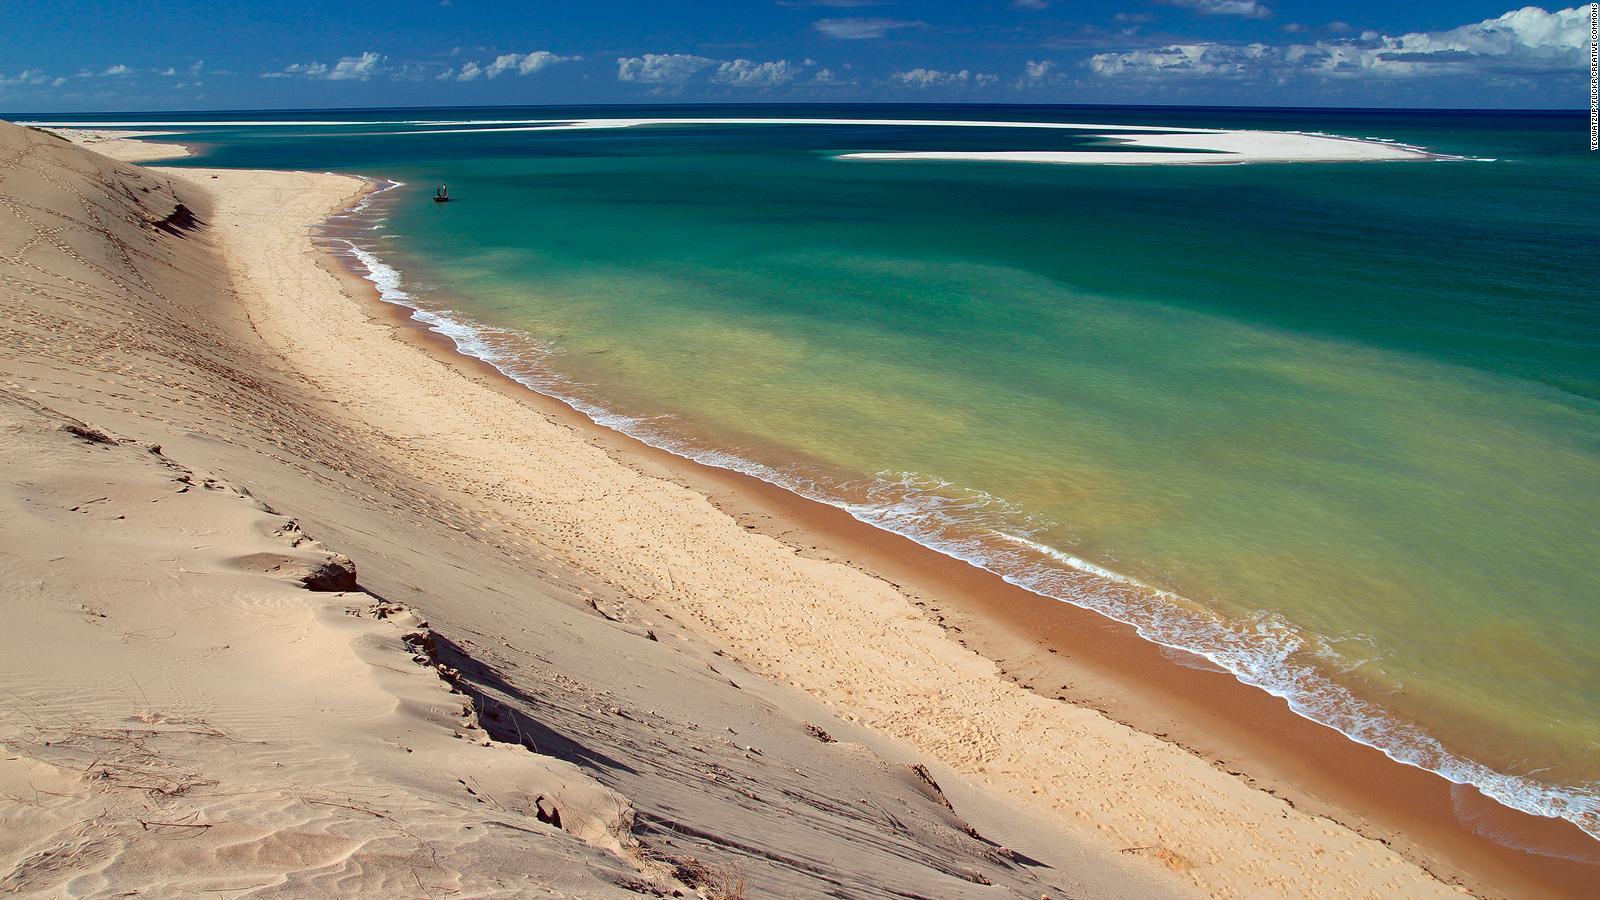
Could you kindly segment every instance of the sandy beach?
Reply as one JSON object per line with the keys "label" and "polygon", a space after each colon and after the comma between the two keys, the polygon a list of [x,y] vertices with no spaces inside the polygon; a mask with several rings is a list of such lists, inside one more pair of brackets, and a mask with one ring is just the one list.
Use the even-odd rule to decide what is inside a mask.
{"label": "sandy beach", "polygon": [[148,138],[165,136],[176,133],[163,131],[87,128],[70,129],[46,128],[41,130],[64,137],[73,142],[88,147],[101,154],[117,160],[143,163],[182,158],[191,155],[187,146],[175,143],[153,142]]}
{"label": "sandy beach", "polygon": [[[0,735],[0,886],[25,893],[182,892],[526,895],[873,896],[1400,896],[1582,894],[1593,851],[1575,828],[1456,796],[1441,779],[1388,762],[1216,673],[1187,669],[1079,609],[1052,609],[1009,631],[989,624],[1019,614],[1024,594],[743,480],[650,453],[452,353],[310,240],[316,226],[371,187],[338,174],[139,168],[112,160],[174,159],[184,149],[96,134],[83,145],[0,124],[0,198],[6,205],[0,388],[6,467],[3,594],[15,650],[0,665],[10,692]],[[1532,857],[1492,837],[1533,833],[1576,858]]]}

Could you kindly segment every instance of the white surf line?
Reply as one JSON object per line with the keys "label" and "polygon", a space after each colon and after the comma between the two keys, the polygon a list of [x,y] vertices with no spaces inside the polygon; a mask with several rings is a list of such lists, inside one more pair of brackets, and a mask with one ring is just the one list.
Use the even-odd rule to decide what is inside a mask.
{"label": "white surf line", "polygon": [[1152,125],[1127,125],[1021,121],[910,119],[792,118],[686,118],[585,118],[528,120],[513,127],[425,129],[390,133],[399,134],[427,134],[608,129],[668,125],[799,125],[949,127],[1170,133],[1221,134],[1224,130]]}

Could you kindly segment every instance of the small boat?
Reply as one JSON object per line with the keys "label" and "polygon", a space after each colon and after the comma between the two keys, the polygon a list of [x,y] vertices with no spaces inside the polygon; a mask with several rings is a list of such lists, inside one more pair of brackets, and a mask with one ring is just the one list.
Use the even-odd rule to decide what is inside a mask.
{"label": "small boat", "polygon": [[451,199],[446,185],[441,185],[436,191],[433,198],[434,202],[439,203],[449,202]]}

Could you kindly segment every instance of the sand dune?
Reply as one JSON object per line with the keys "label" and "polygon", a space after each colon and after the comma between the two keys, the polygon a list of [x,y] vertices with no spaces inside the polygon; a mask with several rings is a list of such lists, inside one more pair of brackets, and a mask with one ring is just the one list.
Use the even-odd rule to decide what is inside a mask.
{"label": "sand dune", "polygon": [[[554,889],[602,894],[632,884],[671,885],[669,873],[645,867],[629,834],[634,809],[568,762],[490,740],[470,707],[424,656],[407,653],[427,633],[416,614],[353,589],[353,567],[305,537],[294,520],[270,511],[238,488],[183,467],[151,445],[118,439],[13,398],[0,405],[5,456],[30,460],[29,478],[6,485],[5,571],[13,637],[26,637],[0,664],[8,688],[3,763],[5,888],[18,892],[231,891],[331,896],[350,885],[401,895],[426,889],[500,895]],[[559,815],[560,831],[539,826]],[[351,590],[311,592],[307,584]]]}
{"label": "sand dune", "polygon": [[[304,227],[361,186],[341,177],[274,173],[235,208],[213,204],[206,175],[180,176],[123,166],[44,134],[0,124],[0,454],[6,472],[0,497],[0,608],[9,642],[0,666],[7,697],[0,733],[0,890],[41,895],[100,893],[421,896],[679,894],[705,896],[1112,896],[1130,887],[1161,897],[1182,887],[1091,845],[1062,840],[926,758],[842,721],[798,691],[764,681],[699,637],[590,573],[605,564],[538,523],[496,521],[488,484],[436,479],[436,469],[411,464],[425,435],[394,420],[378,426],[353,412],[377,397],[340,397],[327,369],[300,371],[284,355],[318,355],[334,371],[362,364],[363,349],[324,341],[346,328],[365,329],[447,384],[483,389],[400,342],[346,298],[332,321],[301,290],[343,297],[333,276],[314,264]],[[305,341],[272,328],[294,317]],[[578,437],[524,410],[538,428]]]}
{"label": "sand dune", "polygon": [[1455,891],[1381,844],[1256,789],[1181,748],[1003,680],[992,663],[959,646],[890,583],[756,533],[644,462],[622,460],[482,369],[436,351],[313,253],[307,228],[366,187],[341,175],[135,169],[37,132],[0,125],[0,456],[6,463],[0,506],[0,606],[14,650],[0,662],[8,698],[0,734],[0,888],[50,894],[129,890],[159,893],[602,896],[636,891],[707,896],[1442,896]]}

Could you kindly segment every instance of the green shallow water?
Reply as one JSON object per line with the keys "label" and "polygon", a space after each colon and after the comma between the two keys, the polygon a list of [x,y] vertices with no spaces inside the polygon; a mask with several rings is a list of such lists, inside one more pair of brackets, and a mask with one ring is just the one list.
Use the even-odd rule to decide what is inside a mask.
{"label": "green shallow water", "polygon": [[[385,175],[408,183],[373,208],[385,227],[358,240],[403,273],[415,301],[500,330],[486,339],[542,387],[620,416],[614,423],[693,455],[754,470],[989,567],[1037,590],[1130,620],[1156,640],[1200,650],[1341,730],[1520,805],[1584,820],[1600,772],[1600,319],[1591,284],[1600,268],[1600,177],[1585,154],[1582,116],[1276,111],[970,109],[747,109],[682,114],[903,116],[1265,127],[1380,136],[1497,162],[1129,168],[836,160],[839,150],[1076,147],[1071,135],[1003,130],[874,127],[696,126],[582,132],[358,136],[363,127],[194,129],[215,146],[204,164],[316,167]],[[508,118],[507,110],[354,115],[358,118]],[[1084,578],[1085,563],[1146,586]],[[447,180],[460,201],[436,206],[427,194]]]}

